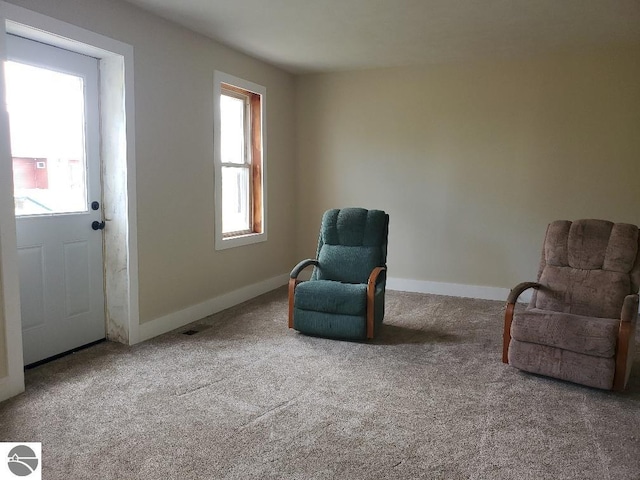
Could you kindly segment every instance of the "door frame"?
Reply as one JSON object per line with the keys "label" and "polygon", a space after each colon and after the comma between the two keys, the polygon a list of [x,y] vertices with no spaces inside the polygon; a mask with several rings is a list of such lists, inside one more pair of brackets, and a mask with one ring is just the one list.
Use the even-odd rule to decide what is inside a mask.
{"label": "door frame", "polygon": [[[106,334],[108,339],[131,345],[139,341],[138,269],[135,164],[133,49],[130,45],[0,0],[0,62],[5,60],[5,33],[11,33],[98,58],[100,73],[100,99],[102,191],[103,214],[107,224],[104,234],[104,261]],[[24,391],[24,372],[16,232],[13,196],[12,167],[9,143],[8,118],[4,106],[0,111],[0,213],[0,292],[3,310],[0,315],[0,354],[0,381],[0,401]],[[0,101],[4,102],[4,73],[0,68]]]}

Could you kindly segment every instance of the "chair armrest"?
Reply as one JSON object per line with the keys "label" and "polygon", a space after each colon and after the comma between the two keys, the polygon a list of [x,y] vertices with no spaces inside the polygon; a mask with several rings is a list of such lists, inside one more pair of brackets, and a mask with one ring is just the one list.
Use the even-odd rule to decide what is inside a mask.
{"label": "chair armrest", "polygon": [[319,264],[318,260],[312,259],[307,259],[298,263],[292,270],[290,274],[290,278],[294,279],[298,277],[302,270],[307,267],[312,265],[314,266],[318,266]]}
{"label": "chair armrest", "polygon": [[512,289],[511,290],[508,296],[507,301],[508,304],[515,304],[519,296],[525,291],[531,288],[540,288],[541,284],[534,282],[522,282]]}
{"label": "chair armrest", "polygon": [[382,278],[386,277],[386,267],[375,267],[372,271],[369,277],[368,282],[368,289],[371,288],[375,289],[380,278]]}
{"label": "chair armrest", "polygon": [[621,321],[624,322],[636,323],[638,316],[638,310],[640,298],[638,294],[632,294],[625,297],[621,314]]}
{"label": "chair armrest", "polygon": [[508,363],[508,349],[511,338],[510,331],[514,312],[515,304],[519,296],[525,291],[530,288],[540,288],[541,284],[534,282],[522,282],[512,289],[508,295],[504,321],[503,340],[503,348],[502,359],[503,363]]}
{"label": "chair armrest", "polygon": [[374,325],[375,313],[374,309],[375,305],[375,295],[376,287],[379,278],[386,276],[386,267],[380,266],[373,269],[369,277],[367,285],[367,320],[366,335],[368,339],[373,338],[374,334]]}
{"label": "chair armrest", "polygon": [[312,265],[317,267],[320,263],[314,259],[307,259],[298,263],[292,270],[290,274],[290,278],[288,286],[288,299],[289,303],[288,316],[288,327],[293,328],[294,299],[295,297],[295,289],[297,285],[300,281],[296,279],[302,271],[307,267]]}
{"label": "chair armrest", "polygon": [[616,347],[616,359],[613,390],[620,392],[624,391],[629,378],[631,367],[633,363],[635,334],[638,321],[639,294],[632,294],[625,297],[621,313],[621,318]]}

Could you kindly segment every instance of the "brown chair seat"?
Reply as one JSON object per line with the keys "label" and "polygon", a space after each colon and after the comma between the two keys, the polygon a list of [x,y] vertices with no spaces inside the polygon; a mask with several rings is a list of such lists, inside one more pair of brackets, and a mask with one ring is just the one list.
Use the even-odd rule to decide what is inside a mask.
{"label": "brown chair seat", "polygon": [[531,309],[514,316],[511,328],[511,337],[519,341],[559,348],[577,353],[606,358],[614,357],[620,320],[589,317],[564,313],[553,312],[536,309]]}

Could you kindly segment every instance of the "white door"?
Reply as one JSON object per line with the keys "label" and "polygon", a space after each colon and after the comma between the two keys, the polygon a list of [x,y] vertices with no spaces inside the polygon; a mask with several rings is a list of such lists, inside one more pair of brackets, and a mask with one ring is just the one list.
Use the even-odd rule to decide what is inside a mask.
{"label": "white door", "polygon": [[19,266],[24,362],[28,365],[104,338],[105,330],[102,248],[101,193],[99,147],[98,66],[97,59],[7,34],[6,92],[10,123]]}

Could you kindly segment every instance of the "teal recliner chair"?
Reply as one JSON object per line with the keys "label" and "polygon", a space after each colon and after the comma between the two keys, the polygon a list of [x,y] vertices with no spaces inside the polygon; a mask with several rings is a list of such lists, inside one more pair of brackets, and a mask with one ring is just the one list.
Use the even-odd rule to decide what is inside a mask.
{"label": "teal recliner chair", "polygon": [[[294,267],[290,275],[289,286],[289,327],[309,335],[352,340],[361,340],[373,338],[383,321],[385,294],[387,245],[389,216],[383,211],[357,208],[327,210],[323,215],[316,258],[304,260]],[[297,278],[302,270],[309,266],[314,267],[310,280],[302,282]]]}

